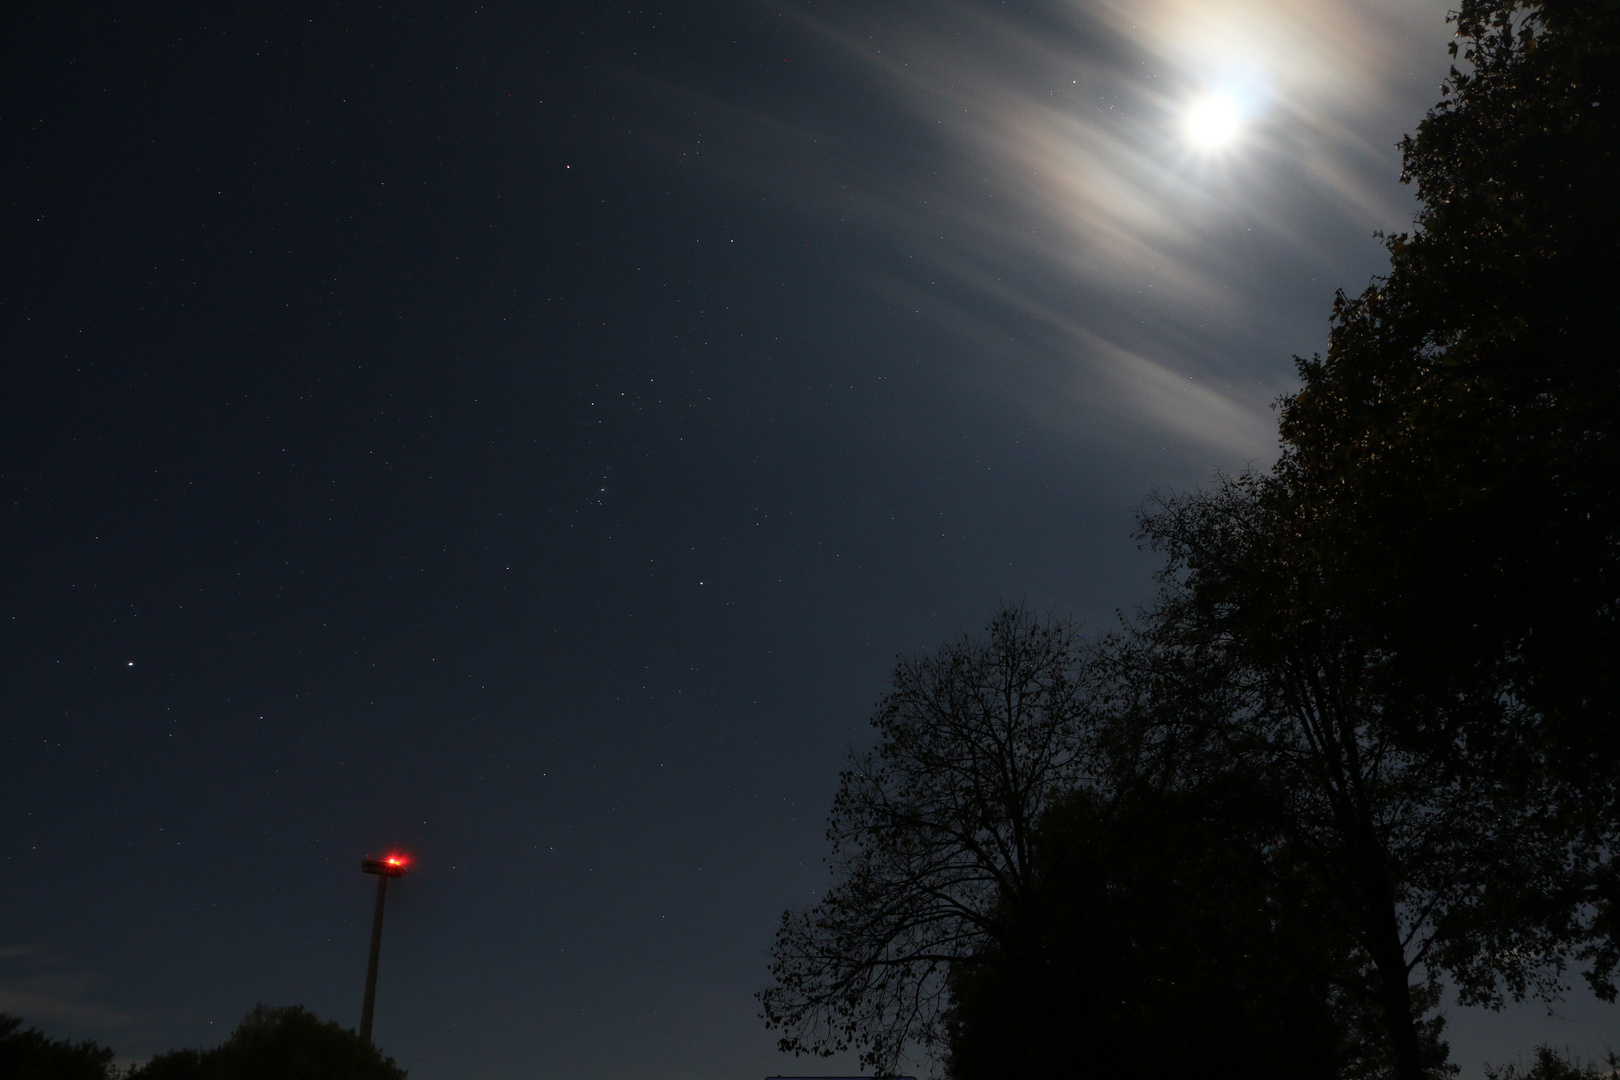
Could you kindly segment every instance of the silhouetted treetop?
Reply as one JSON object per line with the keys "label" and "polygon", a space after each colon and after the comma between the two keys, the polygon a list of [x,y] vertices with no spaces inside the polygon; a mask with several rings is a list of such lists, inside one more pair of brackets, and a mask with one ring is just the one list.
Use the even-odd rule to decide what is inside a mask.
{"label": "silhouetted treetop", "polygon": [[1457,59],[1441,101],[1403,145],[1404,177],[1417,187],[1420,208],[1414,232],[1389,238],[1391,271],[1356,298],[1339,295],[1327,356],[1300,362],[1304,385],[1282,408],[1283,460],[1277,472],[1295,501],[1288,529],[1338,581],[1336,603],[1382,629],[1412,687],[1441,697],[1460,683],[1490,679],[1558,723],[1565,774],[1586,776],[1620,752],[1620,727],[1611,722],[1620,694],[1620,561],[1620,381],[1612,314],[1620,283],[1620,5],[1613,0],[1468,0],[1457,15]]}
{"label": "silhouetted treetop", "polygon": [[157,1056],[131,1073],[130,1080],[405,1080],[407,1073],[376,1047],[361,1040],[356,1033],[299,1006],[275,1007],[255,1006],[223,1044],[211,1050],[176,1050]]}
{"label": "silhouetted treetop", "polygon": [[841,778],[828,829],[834,881],[822,900],[808,910],[785,913],[772,950],[773,984],[759,994],[768,1026],[783,1030],[782,1050],[818,1056],[858,1047],[866,1066],[892,1071],[910,1050],[941,1047],[949,972],[1010,930],[1009,920],[1030,899],[1034,873],[1032,841],[1036,821],[1051,800],[1085,782],[1094,772],[1094,674],[1085,666],[1082,637],[1072,625],[1012,606],[995,615],[982,638],[964,637],[932,653],[901,661],[871,723],[879,738],[872,750],[854,756]]}
{"label": "silhouetted treetop", "polygon": [[118,1074],[113,1064],[114,1051],[90,1041],[73,1042],[52,1039],[36,1029],[22,1027],[24,1020],[0,1012],[0,1076],[8,1080],[111,1080]]}

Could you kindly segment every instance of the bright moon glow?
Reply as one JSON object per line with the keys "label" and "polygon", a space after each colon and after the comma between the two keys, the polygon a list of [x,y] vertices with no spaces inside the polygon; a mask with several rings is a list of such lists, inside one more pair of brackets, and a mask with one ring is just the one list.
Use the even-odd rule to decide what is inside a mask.
{"label": "bright moon glow", "polygon": [[1239,101],[1231,94],[1217,93],[1196,100],[1188,110],[1184,120],[1184,130],[1187,138],[1198,147],[1208,150],[1217,149],[1232,143],[1241,130],[1245,111]]}

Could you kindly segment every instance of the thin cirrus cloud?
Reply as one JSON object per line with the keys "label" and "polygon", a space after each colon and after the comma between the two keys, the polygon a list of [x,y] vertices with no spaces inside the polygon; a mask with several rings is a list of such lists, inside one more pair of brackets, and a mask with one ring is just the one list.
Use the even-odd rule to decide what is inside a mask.
{"label": "thin cirrus cloud", "polygon": [[[733,136],[728,168],[876,235],[907,256],[861,269],[869,283],[990,347],[1010,339],[1063,372],[1068,402],[1057,409],[1043,393],[1040,409],[1078,424],[1127,415],[1149,430],[1230,456],[1265,456],[1274,445],[1274,418],[1266,406],[1291,384],[1290,354],[1320,348],[1332,289],[1358,290],[1383,261],[1372,233],[1399,230],[1411,221],[1411,193],[1397,184],[1399,140],[1433,100],[1445,63],[1445,3],[1384,0],[1103,0],[1028,8],[1015,18],[983,5],[937,2],[789,10],[798,31],[822,52],[843,87],[799,108],[775,111],[721,104],[705,113]],[[842,135],[865,124],[864,141]]]}
{"label": "thin cirrus cloud", "polygon": [[98,1004],[92,998],[99,979],[85,972],[68,970],[59,957],[39,946],[0,946],[0,1012],[25,1017],[30,1021],[63,1022],[89,1027],[112,1026],[128,1022],[131,1018],[126,1012]]}

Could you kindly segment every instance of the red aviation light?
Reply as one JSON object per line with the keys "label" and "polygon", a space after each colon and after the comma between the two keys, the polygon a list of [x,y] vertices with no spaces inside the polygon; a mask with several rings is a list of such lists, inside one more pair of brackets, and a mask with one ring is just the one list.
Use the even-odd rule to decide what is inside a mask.
{"label": "red aviation light", "polygon": [[402,877],[406,874],[409,861],[405,856],[397,854],[390,854],[382,858],[368,857],[362,860],[361,868],[364,873],[373,874],[390,877]]}

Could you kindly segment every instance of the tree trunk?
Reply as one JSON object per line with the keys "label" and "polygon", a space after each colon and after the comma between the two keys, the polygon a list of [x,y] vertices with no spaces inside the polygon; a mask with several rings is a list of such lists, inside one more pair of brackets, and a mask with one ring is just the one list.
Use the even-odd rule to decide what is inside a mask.
{"label": "tree trunk", "polygon": [[1352,840],[1349,852],[1361,899],[1364,939],[1376,972],[1376,995],[1390,1047],[1396,1080],[1425,1080],[1422,1046],[1413,1011],[1410,974],[1396,906],[1385,868],[1384,850],[1366,812],[1353,816],[1341,815],[1341,822]]}
{"label": "tree trunk", "polygon": [[1395,912],[1386,897],[1379,897],[1377,905],[1369,907],[1369,944],[1378,979],[1377,991],[1386,1033],[1389,1038],[1398,1080],[1424,1080],[1425,1074],[1421,1045],[1413,1011],[1408,968]]}

